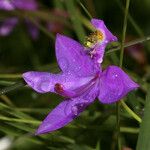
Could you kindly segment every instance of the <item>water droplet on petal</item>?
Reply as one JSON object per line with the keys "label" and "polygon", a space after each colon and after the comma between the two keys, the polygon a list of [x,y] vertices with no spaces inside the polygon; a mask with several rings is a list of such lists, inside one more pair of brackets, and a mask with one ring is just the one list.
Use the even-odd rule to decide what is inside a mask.
{"label": "water droplet on petal", "polygon": [[42,91],[46,91],[50,88],[47,87],[49,87],[49,83],[45,81],[46,82],[42,82],[40,87]]}
{"label": "water droplet on petal", "polygon": [[74,105],[76,106],[72,106],[72,112],[74,115],[78,115],[78,106]]}
{"label": "water droplet on petal", "polygon": [[101,56],[100,60],[99,58],[97,62],[100,64],[103,62],[103,58]]}

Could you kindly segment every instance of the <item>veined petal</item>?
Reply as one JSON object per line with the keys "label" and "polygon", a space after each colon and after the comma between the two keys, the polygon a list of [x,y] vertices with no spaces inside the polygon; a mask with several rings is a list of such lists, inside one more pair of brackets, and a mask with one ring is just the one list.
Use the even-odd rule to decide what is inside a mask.
{"label": "veined petal", "polygon": [[[73,96],[77,93],[72,93],[77,91],[74,91],[74,90],[84,86],[85,85],[93,79],[93,76],[86,77],[84,78],[80,78],[75,76],[71,74],[66,74],[62,73],[58,74],[53,74],[45,72],[39,72],[31,71],[23,74],[23,77],[25,81],[26,81],[28,85],[36,91],[40,93],[53,92],[57,93],[63,96],[70,97],[75,97]],[[82,94],[82,89],[80,90],[81,94],[80,95]]]}
{"label": "veined petal", "polygon": [[133,90],[139,87],[139,85],[132,80],[122,69],[116,66],[109,66],[101,75],[100,79],[100,83],[99,87],[100,89],[98,99],[103,103],[112,103],[117,101],[123,98],[126,94],[132,90]]}
{"label": "veined petal", "polygon": [[63,72],[68,72],[73,73],[77,76],[87,76],[95,73],[99,69],[97,66],[87,54],[85,54],[84,49],[84,48],[81,44],[74,40],[65,36],[63,36],[59,34],[57,34],[56,43],[55,47],[56,51],[57,60],[60,67]]}
{"label": "veined petal", "polygon": [[91,104],[97,96],[98,90],[97,92],[97,87],[96,85],[91,89],[89,90],[80,97],[69,99],[66,100],[60,103],[56,108],[52,110],[44,120],[36,132],[37,135],[42,134],[49,132],[51,132],[58,129],[63,127],[69,123],[78,116],[79,116],[81,112],[83,112],[85,108]]}
{"label": "veined petal", "polygon": [[104,23],[104,21],[99,19],[92,19],[91,22],[94,27],[98,30],[101,31],[104,35],[104,40],[105,38],[104,42],[106,43],[110,42],[117,41],[117,37],[112,34],[108,29]]}
{"label": "veined petal", "polygon": [[0,25],[0,36],[6,36],[10,34],[15,26],[17,24],[18,20],[17,18],[7,18],[9,19],[5,19]]}

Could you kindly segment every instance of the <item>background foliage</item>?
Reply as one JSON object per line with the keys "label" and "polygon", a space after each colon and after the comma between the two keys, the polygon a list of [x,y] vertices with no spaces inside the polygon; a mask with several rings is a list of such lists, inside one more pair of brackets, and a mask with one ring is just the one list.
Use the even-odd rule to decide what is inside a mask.
{"label": "background foliage", "polygon": [[[38,10],[34,12],[18,10],[11,12],[0,11],[0,24],[7,16],[17,16],[20,18],[20,22],[9,36],[4,37],[0,37],[0,86],[1,90],[0,105],[0,140],[5,137],[8,137],[12,143],[9,149],[14,150],[31,150],[35,149],[66,150],[117,150],[116,113],[116,105],[103,105],[97,102],[92,105],[79,117],[69,125],[55,132],[40,136],[34,136],[34,133],[40,123],[51,109],[55,107],[63,98],[50,93],[46,94],[39,94],[28,88],[22,86],[21,73],[31,70],[54,72],[58,72],[60,70],[57,66],[55,55],[55,36],[56,32],[59,32],[82,42],[83,43],[85,36],[91,32],[90,20],[88,14],[89,12],[94,17],[103,19],[109,28],[119,39],[121,42],[124,15],[125,1],[121,0],[114,0],[110,1],[100,0],[51,0],[47,1],[37,0],[40,6]],[[137,150],[146,150],[150,150],[150,146],[147,144],[150,136],[149,115],[150,110],[148,101],[150,97],[148,88],[150,79],[150,61],[149,57],[150,53],[150,42],[144,38],[150,34],[150,0],[139,1],[141,0],[131,0],[128,16],[128,25],[126,35],[126,42],[132,41],[140,38],[146,41],[146,42],[126,48],[123,63],[123,69],[129,74],[140,84],[140,89],[129,94],[125,99],[126,104],[139,116],[142,118],[144,113],[144,109],[146,108],[145,115],[140,129],[140,123],[136,120],[126,111],[122,105],[120,106],[121,110],[120,115],[120,136],[122,148],[124,150],[129,150],[126,148],[136,149],[137,141],[139,142]],[[110,52],[109,48],[112,46],[118,46],[119,42],[108,47],[106,56],[103,64],[103,68],[109,64],[119,65],[120,49]],[[33,23],[37,26],[40,31],[38,39],[34,40],[30,37],[23,22],[23,18],[31,19]],[[50,23],[56,28],[49,30],[46,28],[46,22]],[[4,87],[7,93],[2,95]],[[36,22],[37,17],[40,20],[40,24]],[[145,103],[146,96],[147,94],[147,103]],[[88,13],[86,13],[85,8],[87,8]],[[141,145],[146,146],[141,149]],[[138,139],[139,131],[140,130],[139,140]],[[58,13],[53,13],[57,10]]]}

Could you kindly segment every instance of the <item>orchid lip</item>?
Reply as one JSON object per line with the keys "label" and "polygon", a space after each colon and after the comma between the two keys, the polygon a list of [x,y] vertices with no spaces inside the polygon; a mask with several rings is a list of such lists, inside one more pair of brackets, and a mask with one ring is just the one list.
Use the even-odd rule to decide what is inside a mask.
{"label": "orchid lip", "polygon": [[56,83],[54,88],[55,92],[67,98],[72,98],[77,97],[81,95],[87,91],[91,88],[92,88],[94,84],[98,81],[99,75],[99,73],[97,73],[94,77],[93,79],[92,79],[87,83],[73,90],[66,90],[64,86],[62,84],[58,83]]}

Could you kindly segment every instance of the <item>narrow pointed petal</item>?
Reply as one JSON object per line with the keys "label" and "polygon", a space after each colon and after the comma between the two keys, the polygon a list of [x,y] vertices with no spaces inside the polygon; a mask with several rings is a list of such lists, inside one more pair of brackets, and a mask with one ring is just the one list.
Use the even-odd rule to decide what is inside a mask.
{"label": "narrow pointed petal", "polygon": [[112,34],[108,29],[104,23],[104,21],[99,19],[92,19],[91,22],[92,24],[95,28],[103,33],[104,33],[105,40],[103,41],[107,43],[110,42],[117,41],[118,40],[117,37]]}
{"label": "narrow pointed petal", "polygon": [[56,108],[52,110],[44,120],[38,129],[36,133],[37,135],[39,134],[43,134],[49,132],[51,132],[58,129],[63,127],[69,123],[78,116],[79,116],[81,112],[83,112],[86,107],[88,106],[94,101],[98,94],[98,84],[96,83],[92,88],[87,91],[81,96],[76,98],[68,99],[60,103]]}
{"label": "narrow pointed petal", "polygon": [[100,83],[99,87],[100,89],[98,99],[103,103],[113,103],[120,100],[121,99],[132,90],[133,90],[139,87],[139,85],[132,80],[122,69],[116,66],[109,66],[102,74],[100,79]]}
{"label": "narrow pointed petal", "polygon": [[[73,97],[77,94],[81,95],[84,92],[84,89],[81,89],[81,87],[87,88],[84,86],[87,85],[92,79],[93,81],[93,76],[82,78],[75,77],[74,75],[68,74],[53,74],[45,72],[39,72],[31,71],[23,74],[23,77],[27,84],[36,91],[40,93],[52,92],[57,93],[63,96],[68,97]],[[77,89],[79,88],[82,90],[73,91],[76,89]],[[78,84],[77,82],[78,80]],[[83,90],[83,92],[81,91]]]}
{"label": "narrow pointed petal", "polygon": [[3,20],[5,21],[0,24],[0,36],[6,36],[10,34],[16,25],[18,21],[18,19],[16,18],[9,18],[5,20]]}
{"label": "narrow pointed petal", "polygon": [[58,129],[63,127],[69,123],[81,113],[85,108],[85,107],[89,105],[89,103],[86,103],[83,99],[79,98],[74,98],[76,99],[69,99],[62,102],[54,109],[51,111],[41,124],[36,132],[36,135],[42,134],[54,131]]}
{"label": "narrow pointed petal", "polygon": [[90,57],[84,52],[84,48],[81,44],[74,40],[65,36],[63,36],[59,34],[57,34],[56,43],[55,47],[56,51],[57,60],[60,67],[63,72],[70,72],[76,74],[78,76],[85,76],[90,75],[95,73],[95,69],[97,72],[98,68],[96,64],[94,64],[94,63]]}
{"label": "narrow pointed petal", "polygon": [[46,72],[42,72],[30,71],[31,72],[27,72],[22,75],[27,84],[36,91],[40,93],[44,93],[49,92],[49,91],[54,92],[54,86],[56,81],[57,84],[57,75],[51,74]]}

